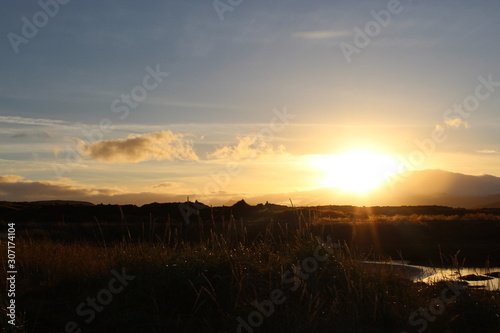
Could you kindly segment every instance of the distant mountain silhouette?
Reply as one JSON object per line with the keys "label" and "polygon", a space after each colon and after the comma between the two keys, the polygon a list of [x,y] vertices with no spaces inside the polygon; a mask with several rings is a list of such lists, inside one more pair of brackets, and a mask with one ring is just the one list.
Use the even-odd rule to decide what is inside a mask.
{"label": "distant mountain silhouette", "polygon": [[346,205],[368,206],[437,205],[454,207],[471,208],[481,207],[500,208],[500,177],[488,175],[475,176],[449,172],[441,170],[423,170],[399,174],[386,184],[366,195],[342,191],[336,188],[327,187],[306,191],[299,191],[288,193],[280,193],[265,195],[246,199],[250,202],[262,202],[263,198],[275,202],[289,202],[290,197],[295,202],[300,202],[300,205],[308,206],[329,204]]}
{"label": "distant mountain silhouette", "polygon": [[475,176],[449,172],[441,170],[424,170],[420,171],[414,171],[401,174],[396,178],[402,181],[395,181],[394,189],[399,192],[404,193],[430,195],[463,197],[496,195],[500,194],[500,177],[488,175]]}
{"label": "distant mountain silhouette", "polygon": [[492,203],[483,205],[479,205],[476,207],[474,208],[480,209],[485,208],[500,209],[500,201],[497,201]]}

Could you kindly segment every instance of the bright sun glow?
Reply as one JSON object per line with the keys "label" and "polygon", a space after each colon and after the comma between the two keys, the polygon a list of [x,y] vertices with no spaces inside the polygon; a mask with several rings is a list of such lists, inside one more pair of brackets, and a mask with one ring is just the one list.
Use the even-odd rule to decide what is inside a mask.
{"label": "bright sun glow", "polygon": [[323,186],[336,187],[342,190],[364,194],[380,185],[391,175],[396,174],[398,167],[398,163],[396,159],[390,156],[368,151],[355,151],[339,155],[328,155],[316,156],[313,160],[313,164],[322,174],[322,178],[321,182]]}

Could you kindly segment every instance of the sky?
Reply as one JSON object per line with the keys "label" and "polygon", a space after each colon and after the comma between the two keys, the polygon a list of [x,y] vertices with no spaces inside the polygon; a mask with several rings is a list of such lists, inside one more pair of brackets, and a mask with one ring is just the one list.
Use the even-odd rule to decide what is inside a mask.
{"label": "sky", "polygon": [[500,33],[500,3],[493,1],[299,1],[220,0],[212,1],[70,1],[66,0],[16,1],[0,1],[0,201],[69,199],[108,203],[144,203],[154,201],[184,201],[187,196],[211,204],[229,203],[241,198],[311,190],[327,186],[359,190],[355,182],[413,170],[438,169],[470,175],[500,175]]}

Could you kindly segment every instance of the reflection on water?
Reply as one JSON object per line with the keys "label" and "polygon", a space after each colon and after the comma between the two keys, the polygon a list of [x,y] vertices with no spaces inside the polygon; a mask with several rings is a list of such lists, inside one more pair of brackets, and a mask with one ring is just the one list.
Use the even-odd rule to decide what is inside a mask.
{"label": "reflection on water", "polygon": [[429,268],[433,274],[424,278],[420,278],[417,280],[427,283],[433,283],[444,280],[460,282],[465,284],[471,288],[483,288],[487,290],[500,290],[500,268],[491,268],[487,269],[483,268],[462,268],[459,270],[455,269],[437,268]]}
{"label": "reflection on water", "polygon": [[500,267],[490,268],[461,268],[458,270],[455,268],[435,268],[424,266],[411,265],[405,261],[362,261],[360,263],[365,270],[370,271],[382,270],[416,282],[422,282],[432,284],[441,281],[453,281],[465,285],[470,288],[480,288],[488,290],[500,290]]}

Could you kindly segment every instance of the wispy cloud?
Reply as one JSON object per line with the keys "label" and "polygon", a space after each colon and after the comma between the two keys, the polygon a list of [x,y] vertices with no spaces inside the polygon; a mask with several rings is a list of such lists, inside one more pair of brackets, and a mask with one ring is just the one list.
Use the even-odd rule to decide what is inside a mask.
{"label": "wispy cloud", "polygon": [[491,149],[481,149],[483,150],[479,150],[476,152],[483,154],[494,154],[499,153],[499,151]]}
{"label": "wispy cloud", "polygon": [[213,159],[224,159],[239,160],[254,159],[264,155],[278,155],[285,154],[285,147],[281,144],[276,150],[273,145],[266,142],[256,137],[248,137],[239,138],[239,142],[235,145],[230,145],[219,148],[214,152],[208,155],[208,158]]}
{"label": "wispy cloud", "polygon": [[454,128],[458,128],[462,127],[467,129],[471,127],[469,123],[460,118],[456,118],[451,120],[445,121],[446,126]]}
{"label": "wispy cloud", "polygon": [[171,190],[171,189],[179,187],[180,183],[176,182],[164,182],[153,186],[153,188],[158,189],[167,189]]}
{"label": "wispy cloud", "polygon": [[352,35],[353,31],[341,30],[316,30],[314,31],[307,31],[297,32],[291,35],[293,36],[293,37],[305,39],[315,39],[313,40],[322,39],[339,38],[348,36]]}
{"label": "wispy cloud", "polygon": [[23,179],[23,177],[22,176],[14,175],[2,175],[4,176],[0,176],[0,183],[14,183],[19,181]]}
{"label": "wispy cloud", "polygon": [[49,126],[62,125],[66,125],[69,123],[68,122],[61,120],[48,119],[38,118],[30,118],[15,116],[0,116],[0,122],[15,124],[26,125]]}
{"label": "wispy cloud", "polygon": [[43,132],[39,131],[39,132],[30,133],[24,132],[17,133],[11,136],[11,138],[18,139],[31,138],[48,139],[51,137],[47,132]]}
{"label": "wispy cloud", "polygon": [[157,132],[138,135],[130,135],[124,139],[103,140],[92,144],[84,144],[82,141],[82,151],[92,158],[99,161],[110,163],[136,163],[151,160],[199,160],[194,150],[190,134],[176,134],[170,131],[161,131]]}

